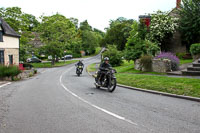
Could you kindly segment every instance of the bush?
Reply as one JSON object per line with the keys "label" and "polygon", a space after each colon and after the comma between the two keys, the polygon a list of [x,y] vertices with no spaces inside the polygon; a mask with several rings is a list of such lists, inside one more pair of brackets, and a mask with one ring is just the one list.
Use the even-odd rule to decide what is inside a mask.
{"label": "bush", "polygon": [[169,59],[171,62],[171,67],[172,71],[174,71],[178,70],[180,62],[180,61],[173,53],[167,52],[162,52],[162,53],[155,57],[155,59]]}
{"label": "bush", "polygon": [[190,51],[192,55],[196,55],[200,54],[200,43],[195,43],[197,44],[192,44],[190,48]]}
{"label": "bush", "polygon": [[109,57],[110,61],[109,61],[112,66],[119,66],[123,63],[122,59],[122,55],[120,51],[119,52],[115,46],[109,46],[107,50],[105,50],[107,51],[103,53],[103,57]]}
{"label": "bush", "polygon": [[147,52],[145,52],[149,55],[155,56],[159,51],[160,53],[160,47],[156,44],[148,40],[145,40],[145,44],[147,47]]}
{"label": "bush", "polygon": [[151,71],[152,67],[152,56],[146,55],[144,56],[142,56],[139,61],[140,66],[146,70],[144,71]]}
{"label": "bush", "polygon": [[9,77],[11,76],[13,78],[15,76],[16,76],[21,72],[17,66],[0,66],[0,78]]}

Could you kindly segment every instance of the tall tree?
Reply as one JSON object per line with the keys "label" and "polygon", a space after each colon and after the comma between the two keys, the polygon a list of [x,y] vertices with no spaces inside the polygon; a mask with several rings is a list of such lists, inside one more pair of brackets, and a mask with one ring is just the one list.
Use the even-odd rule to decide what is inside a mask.
{"label": "tall tree", "polygon": [[179,11],[180,17],[180,29],[182,36],[183,41],[187,44],[186,45],[188,51],[191,44],[200,42],[200,1],[198,0],[183,0],[181,7]]}
{"label": "tall tree", "polygon": [[41,24],[39,27],[40,34],[43,42],[45,45],[47,55],[48,54],[52,56],[52,64],[54,64],[55,58],[56,57],[62,56],[62,54],[67,46],[68,45],[70,45],[74,39],[76,34],[76,30],[74,24],[68,19],[64,16],[57,13],[57,14],[50,16],[43,16]]}
{"label": "tall tree", "polygon": [[115,20],[110,21],[110,26],[107,30],[105,37],[103,40],[104,43],[114,45],[112,44],[116,45],[118,50],[124,50],[126,42],[127,42],[127,38],[129,37],[130,33],[129,33],[131,30],[132,29],[131,26],[133,24],[134,20],[128,20],[122,17],[119,18]]}

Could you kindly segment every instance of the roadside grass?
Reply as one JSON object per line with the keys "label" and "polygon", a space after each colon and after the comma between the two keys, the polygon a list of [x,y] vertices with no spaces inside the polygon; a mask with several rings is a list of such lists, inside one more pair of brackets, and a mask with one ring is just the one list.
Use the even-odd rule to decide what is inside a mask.
{"label": "roadside grass", "polygon": [[131,74],[117,73],[116,75],[118,83],[134,87],[141,88],[145,89],[152,90],[160,91],[174,94],[190,96],[196,97],[200,97],[200,79],[181,78],[170,77],[162,76],[147,75]]}
{"label": "roadside grass", "polygon": [[96,63],[92,63],[94,64],[90,64],[87,68],[87,70],[88,72],[92,72],[96,71]]}
{"label": "roadside grass", "polygon": [[54,65],[52,67],[51,62],[39,63],[30,63],[32,64],[34,68],[47,68],[58,67],[63,66],[77,62],[79,60],[66,60],[68,61],[63,62],[65,61],[61,62],[54,63],[56,64]]}
{"label": "roadside grass", "polygon": [[194,62],[193,61],[193,59],[180,59],[180,65],[190,63]]}
{"label": "roadside grass", "polygon": [[[165,76],[166,75],[162,73],[142,72],[138,71],[134,69],[134,65],[133,61],[130,62],[124,61],[124,63],[122,66],[114,67],[117,71],[118,73],[116,74],[117,80],[118,83],[121,84],[134,87],[145,89],[158,91],[165,92],[173,94],[191,96],[196,97],[200,97],[200,79],[184,78],[173,77],[169,77]],[[95,63],[88,66],[88,71],[91,72],[96,71]],[[151,75],[146,75],[148,74],[153,74]]]}

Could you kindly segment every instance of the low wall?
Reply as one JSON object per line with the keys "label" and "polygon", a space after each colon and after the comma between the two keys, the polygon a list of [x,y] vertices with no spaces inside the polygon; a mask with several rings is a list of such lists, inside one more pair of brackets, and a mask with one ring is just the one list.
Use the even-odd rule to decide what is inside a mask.
{"label": "low wall", "polygon": [[153,72],[159,72],[163,73],[171,71],[171,61],[169,60],[164,60],[166,59],[163,60],[156,59],[152,60],[152,68]]}
{"label": "low wall", "polygon": [[[171,61],[166,59],[162,60],[158,59],[153,59],[152,61],[152,65],[151,70],[154,72],[158,72],[163,73],[172,71],[171,70]],[[142,67],[139,63],[139,60],[136,60],[135,63],[135,69],[137,70],[144,71],[148,71]]]}

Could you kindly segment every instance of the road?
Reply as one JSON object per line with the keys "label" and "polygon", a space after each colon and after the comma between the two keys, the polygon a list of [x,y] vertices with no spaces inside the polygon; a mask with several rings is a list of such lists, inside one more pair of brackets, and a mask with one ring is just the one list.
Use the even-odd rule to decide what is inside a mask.
{"label": "road", "polygon": [[[117,87],[113,93],[110,93],[102,89],[96,89],[94,85],[94,79],[84,70],[82,75],[78,78],[75,74],[75,69],[74,64],[63,67],[44,69],[38,75],[26,80],[15,82],[0,89],[0,133],[200,133],[200,103],[187,100],[158,95]],[[99,62],[99,56],[88,58],[83,61],[86,66],[94,62]]]}

